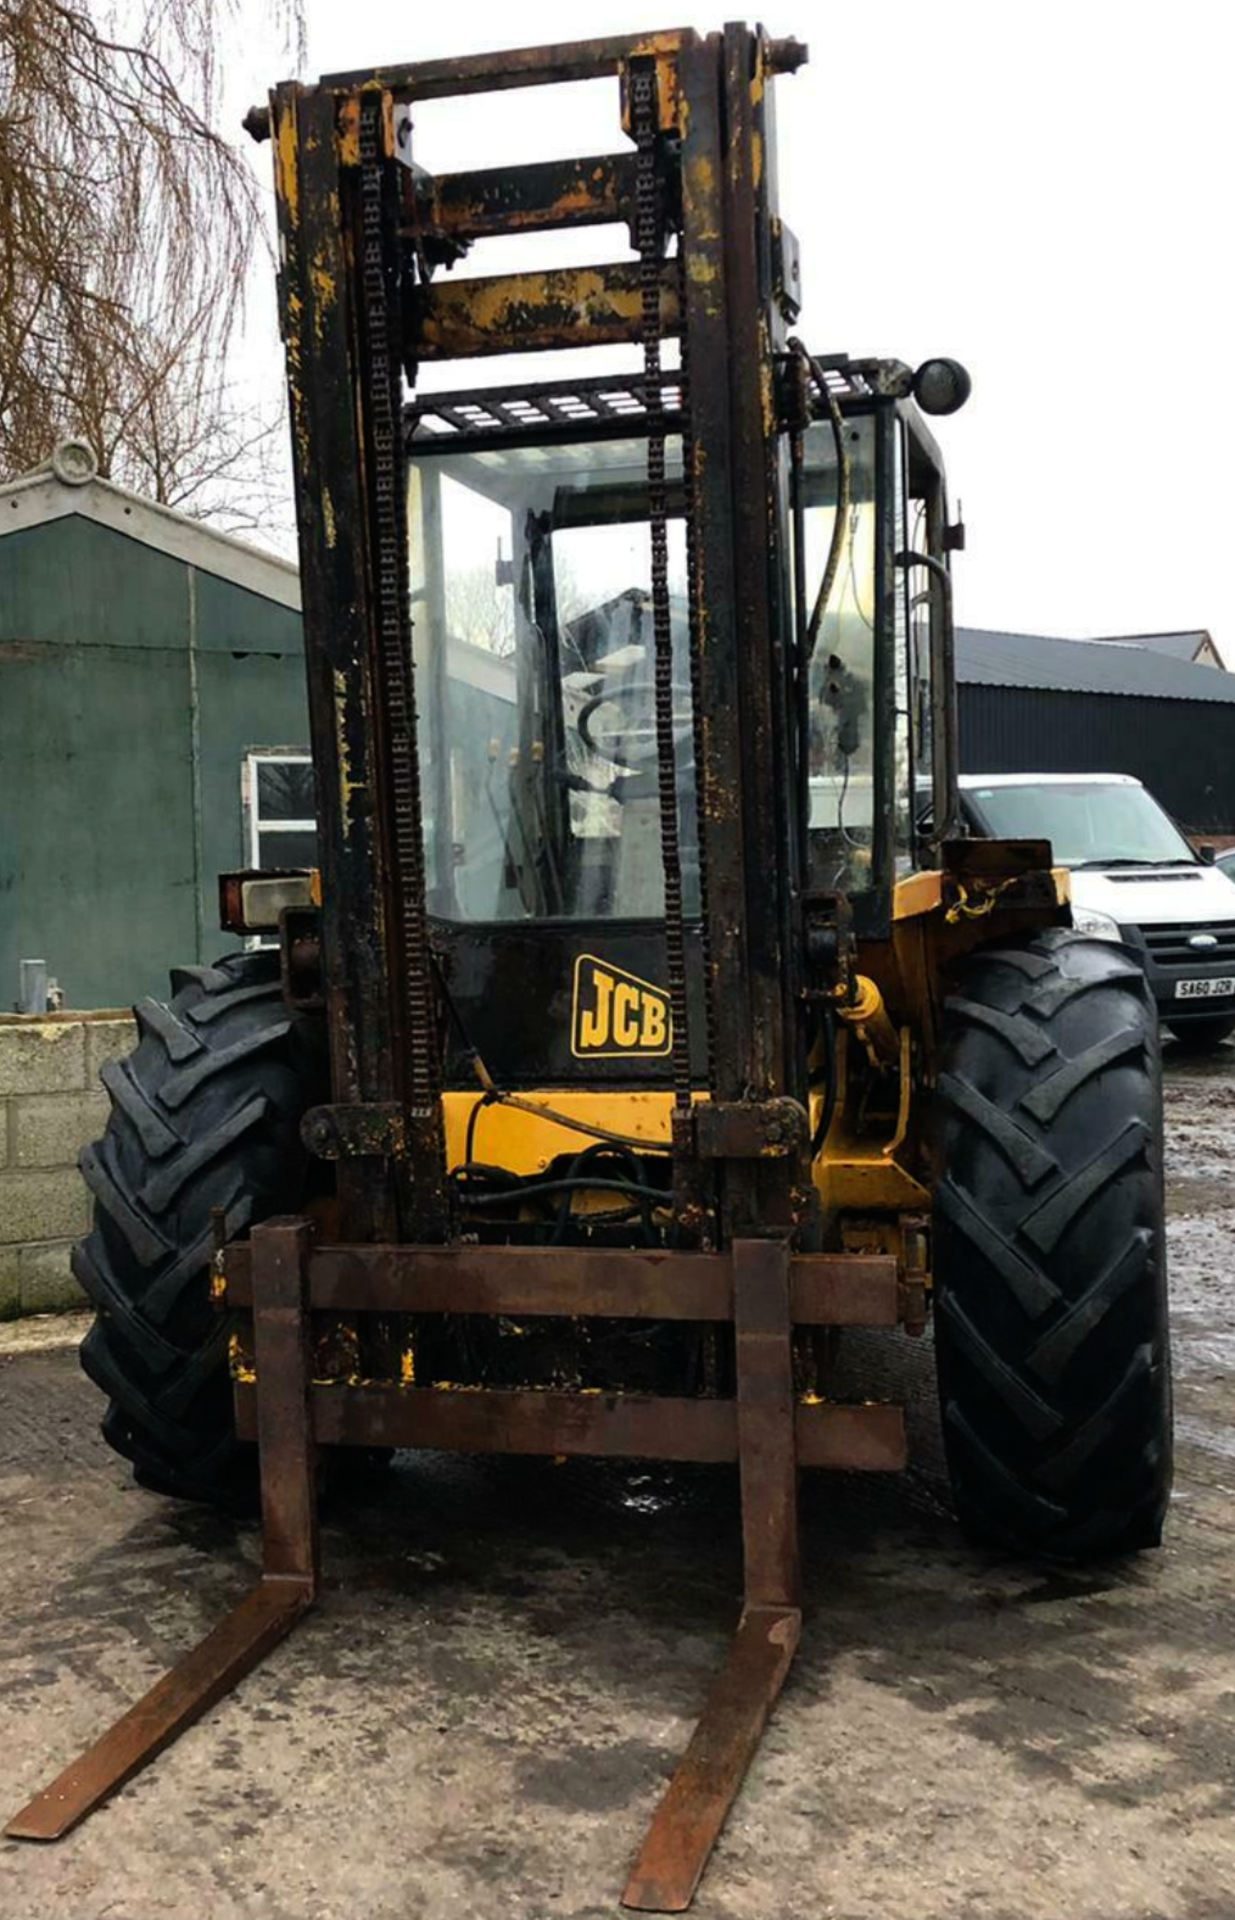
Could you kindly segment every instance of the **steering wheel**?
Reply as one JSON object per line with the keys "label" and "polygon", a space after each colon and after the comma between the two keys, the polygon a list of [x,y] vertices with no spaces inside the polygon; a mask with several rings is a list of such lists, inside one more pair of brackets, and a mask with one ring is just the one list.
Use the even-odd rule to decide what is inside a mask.
{"label": "steering wheel", "polygon": [[[640,677],[601,691],[584,703],[575,723],[586,748],[601,758],[624,766],[641,767],[658,758],[654,704],[655,684],[651,677]],[[674,705],[673,734],[675,746],[692,735],[689,688],[676,683],[673,688]],[[606,726],[599,718],[607,707],[616,716]],[[639,703],[633,712],[623,711],[635,700]]]}

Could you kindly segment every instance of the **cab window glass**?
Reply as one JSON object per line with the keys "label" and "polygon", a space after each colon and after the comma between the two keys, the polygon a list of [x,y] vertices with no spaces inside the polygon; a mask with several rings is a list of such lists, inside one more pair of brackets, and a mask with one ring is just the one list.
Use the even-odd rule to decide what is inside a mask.
{"label": "cab window glass", "polygon": [[[812,880],[820,887],[860,891],[871,886],[875,792],[874,724],[875,640],[875,554],[876,546],[874,421],[867,416],[843,423],[850,473],[850,494],[839,565],[811,662],[808,690],[810,741],[809,770]],[[824,575],[833,534],[838,496],[836,445],[830,422],[814,424],[805,435],[805,569],[812,597]]]}

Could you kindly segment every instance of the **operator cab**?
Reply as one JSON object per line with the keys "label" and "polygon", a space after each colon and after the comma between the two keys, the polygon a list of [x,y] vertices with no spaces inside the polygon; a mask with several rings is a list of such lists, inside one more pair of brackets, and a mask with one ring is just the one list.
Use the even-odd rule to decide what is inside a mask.
{"label": "operator cab", "polygon": [[[607,439],[459,448],[449,441],[416,441],[410,481],[411,568],[416,676],[429,693],[422,712],[421,751],[430,806],[426,823],[430,908],[436,916],[460,922],[653,919],[664,913],[655,710],[655,665],[645,441]],[[700,912],[680,439],[667,446],[669,600],[678,809],[688,915]]]}
{"label": "operator cab", "polygon": [[949,525],[942,458],[921,412],[908,392],[908,369],[894,363],[867,363],[834,375],[840,423],[825,418],[812,424],[805,435],[804,475],[795,525],[802,524],[807,601],[823,576],[835,527],[840,462],[848,466],[846,517],[834,579],[810,659],[808,686],[810,869],[813,886],[849,896],[858,930],[876,932],[885,919],[894,879],[938,861],[938,842],[949,831],[955,811],[955,782],[951,604],[946,585],[946,554],[962,535]]}
{"label": "operator cab", "polygon": [[[517,921],[657,923],[664,911],[647,439],[650,418],[638,381],[594,380],[563,389],[425,397],[412,410],[409,473],[411,592],[425,794],[429,908],[437,921],[477,927]],[[938,581],[950,542],[941,460],[900,363],[816,363],[830,390],[795,439],[790,538],[802,551],[782,556],[785,594],[779,613],[807,773],[805,801],[811,886],[852,897],[856,924],[886,921],[894,878],[935,858],[936,824],[951,820],[954,776],[945,690],[950,684],[951,609]],[[661,668],[671,678],[673,763],[684,916],[701,915],[684,464],[670,392],[664,417],[669,646]],[[837,562],[806,667],[801,643],[835,540]]]}

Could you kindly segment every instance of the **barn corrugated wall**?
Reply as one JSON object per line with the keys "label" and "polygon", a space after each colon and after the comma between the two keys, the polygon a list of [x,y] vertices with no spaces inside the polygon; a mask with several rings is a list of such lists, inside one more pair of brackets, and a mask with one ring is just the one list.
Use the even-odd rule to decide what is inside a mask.
{"label": "barn corrugated wall", "polygon": [[13,1008],[22,957],[43,957],[75,1008],[124,1006],[145,995],[165,996],[169,966],[212,959],[237,943],[218,931],[217,872],[247,864],[241,802],[241,763],[251,747],[306,744],[308,730],[300,612],[83,518],[68,516],[0,536],[0,1012]]}
{"label": "barn corrugated wall", "polygon": [[959,689],[960,761],[964,772],[1121,772],[1140,778],[1184,829],[1192,834],[1235,835],[1235,703],[1167,700],[962,683]]}

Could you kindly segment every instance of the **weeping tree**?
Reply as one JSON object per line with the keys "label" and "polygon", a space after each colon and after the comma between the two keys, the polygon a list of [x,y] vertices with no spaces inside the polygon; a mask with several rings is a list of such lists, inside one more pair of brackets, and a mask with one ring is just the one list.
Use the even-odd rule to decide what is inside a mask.
{"label": "weeping tree", "polygon": [[[56,440],[72,433],[91,441],[104,474],[166,504],[242,526],[260,524],[270,506],[278,419],[254,415],[237,402],[227,381],[227,355],[241,317],[244,279],[262,232],[259,188],[247,160],[218,127],[219,85],[216,49],[236,20],[237,0],[0,0],[0,479],[39,466]],[[300,35],[300,10],[291,0],[279,17],[283,31]]]}

